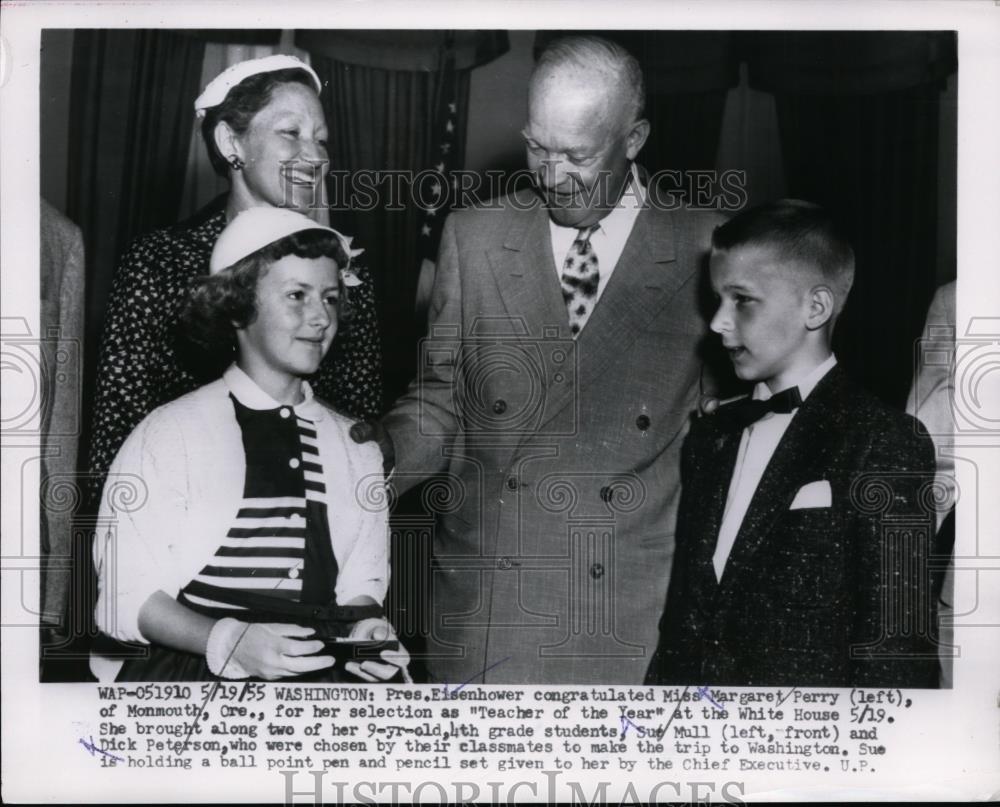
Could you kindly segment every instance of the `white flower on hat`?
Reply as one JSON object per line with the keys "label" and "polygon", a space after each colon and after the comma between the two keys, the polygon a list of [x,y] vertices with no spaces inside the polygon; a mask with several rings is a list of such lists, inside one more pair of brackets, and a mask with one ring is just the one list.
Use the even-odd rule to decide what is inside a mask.
{"label": "white flower on hat", "polygon": [[[341,269],[341,280],[345,287],[354,287],[362,284],[361,280],[349,266]],[[352,249],[353,236],[341,236],[341,242],[350,261],[363,253],[365,249]]]}
{"label": "white flower on hat", "polygon": [[300,69],[306,71],[313,80],[317,95],[321,92],[322,85],[318,76],[308,64],[293,56],[281,54],[274,55],[240,62],[228,68],[211,81],[194,103],[196,115],[199,119],[204,117],[208,109],[223,103],[231,89],[253,75],[287,69]]}

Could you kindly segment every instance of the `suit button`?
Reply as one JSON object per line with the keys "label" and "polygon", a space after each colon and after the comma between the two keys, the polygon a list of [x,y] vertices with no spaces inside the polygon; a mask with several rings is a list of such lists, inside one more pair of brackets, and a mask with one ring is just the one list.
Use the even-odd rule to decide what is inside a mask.
{"label": "suit button", "polygon": [[288,463],[288,466],[293,469],[297,469],[300,465],[300,461],[296,458],[291,458]]}
{"label": "suit button", "polygon": [[651,423],[649,416],[645,414],[640,414],[636,419],[635,423],[637,428],[641,431],[646,431],[649,427]]}
{"label": "suit button", "polygon": [[519,484],[516,476],[509,476],[506,481],[506,485],[509,490],[513,491],[517,490]]}
{"label": "suit button", "polygon": [[599,563],[596,563],[591,566],[589,571],[590,575],[593,579],[597,580],[604,576],[605,571],[603,565]]}
{"label": "suit button", "polygon": [[512,566],[512,560],[508,557],[505,556],[498,559],[497,564],[497,568],[501,570],[509,570]]}
{"label": "suit button", "polygon": [[501,415],[505,413],[507,409],[507,404],[505,400],[501,399],[497,399],[493,405],[493,412],[498,415]]}
{"label": "suit button", "polygon": [[614,493],[612,486],[604,486],[600,488],[599,494],[602,501],[606,503],[610,503],[613,497]]}

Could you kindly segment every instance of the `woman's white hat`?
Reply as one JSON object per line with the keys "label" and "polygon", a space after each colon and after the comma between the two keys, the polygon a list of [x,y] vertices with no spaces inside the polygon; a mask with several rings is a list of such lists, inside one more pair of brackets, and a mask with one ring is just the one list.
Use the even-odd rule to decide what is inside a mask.
{"label": "woman's white hat", "polygon": [[[311,230],[320,230],[332,233],[338,238],[349,259],[361,254],[364,250],[350,248],[352,239],[331,228],[317,223],[305,215],[293,210],[268,206],[250,208],[241,212],[225,227],[215,244],[210,260],[209,273],[214,275],[227,269],[249,255],[266,246],[294,233]],[[346,267],[340,267],[342,279],[346,286],[359,285],[361,281]]]}
{"label": "woman's white hat", "polygon": [[231,66],[211,81],[196,100],[194,105],[197,118],[204,118],[207,109],[222,104],[231,89],[249,77],[257,74],[287,69],[300,69],[306,71],[313,80],[316,92],[320,93],[322,85],[318,76],[310,66],[294,56],[279,54],[240,62]]}

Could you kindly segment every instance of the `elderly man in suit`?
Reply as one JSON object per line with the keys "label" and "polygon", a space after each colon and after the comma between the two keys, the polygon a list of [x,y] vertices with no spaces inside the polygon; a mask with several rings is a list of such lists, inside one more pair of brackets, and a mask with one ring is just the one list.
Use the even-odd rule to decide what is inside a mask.
{"label": "elderly man in suit", "polygon": [[401,489],[443,470],[451,495],[441,502],[435,532],[427,665],[432,678],[444,683],[583,684],[640,684],[657,640],[657,620],[669,578],[679,486],[679,451],[704,380],[697,347],[708,326],[698,312],[699,271],[718,214],[654,207],[633,163],[650,131],[643,114],[643,78],[636,60],[617,44],[594,37],[573,37],[552,43],[540,57],[530,82],[528,119],[523,134],[537,187],[450,216],[444,228],[429,322],[416,381],[383,420],[383,450],[395,452],[395,484]]}

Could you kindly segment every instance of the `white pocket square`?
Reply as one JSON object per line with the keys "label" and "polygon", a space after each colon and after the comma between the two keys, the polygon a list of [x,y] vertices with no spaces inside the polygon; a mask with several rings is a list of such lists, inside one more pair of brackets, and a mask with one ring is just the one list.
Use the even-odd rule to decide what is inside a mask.
{"label": "white pocket square", "polygon": [[789,510],[812,508],[828,508],[832,506],[832,493],[830,484],[826,479],[806,484],[799,489],[791,505]]}

